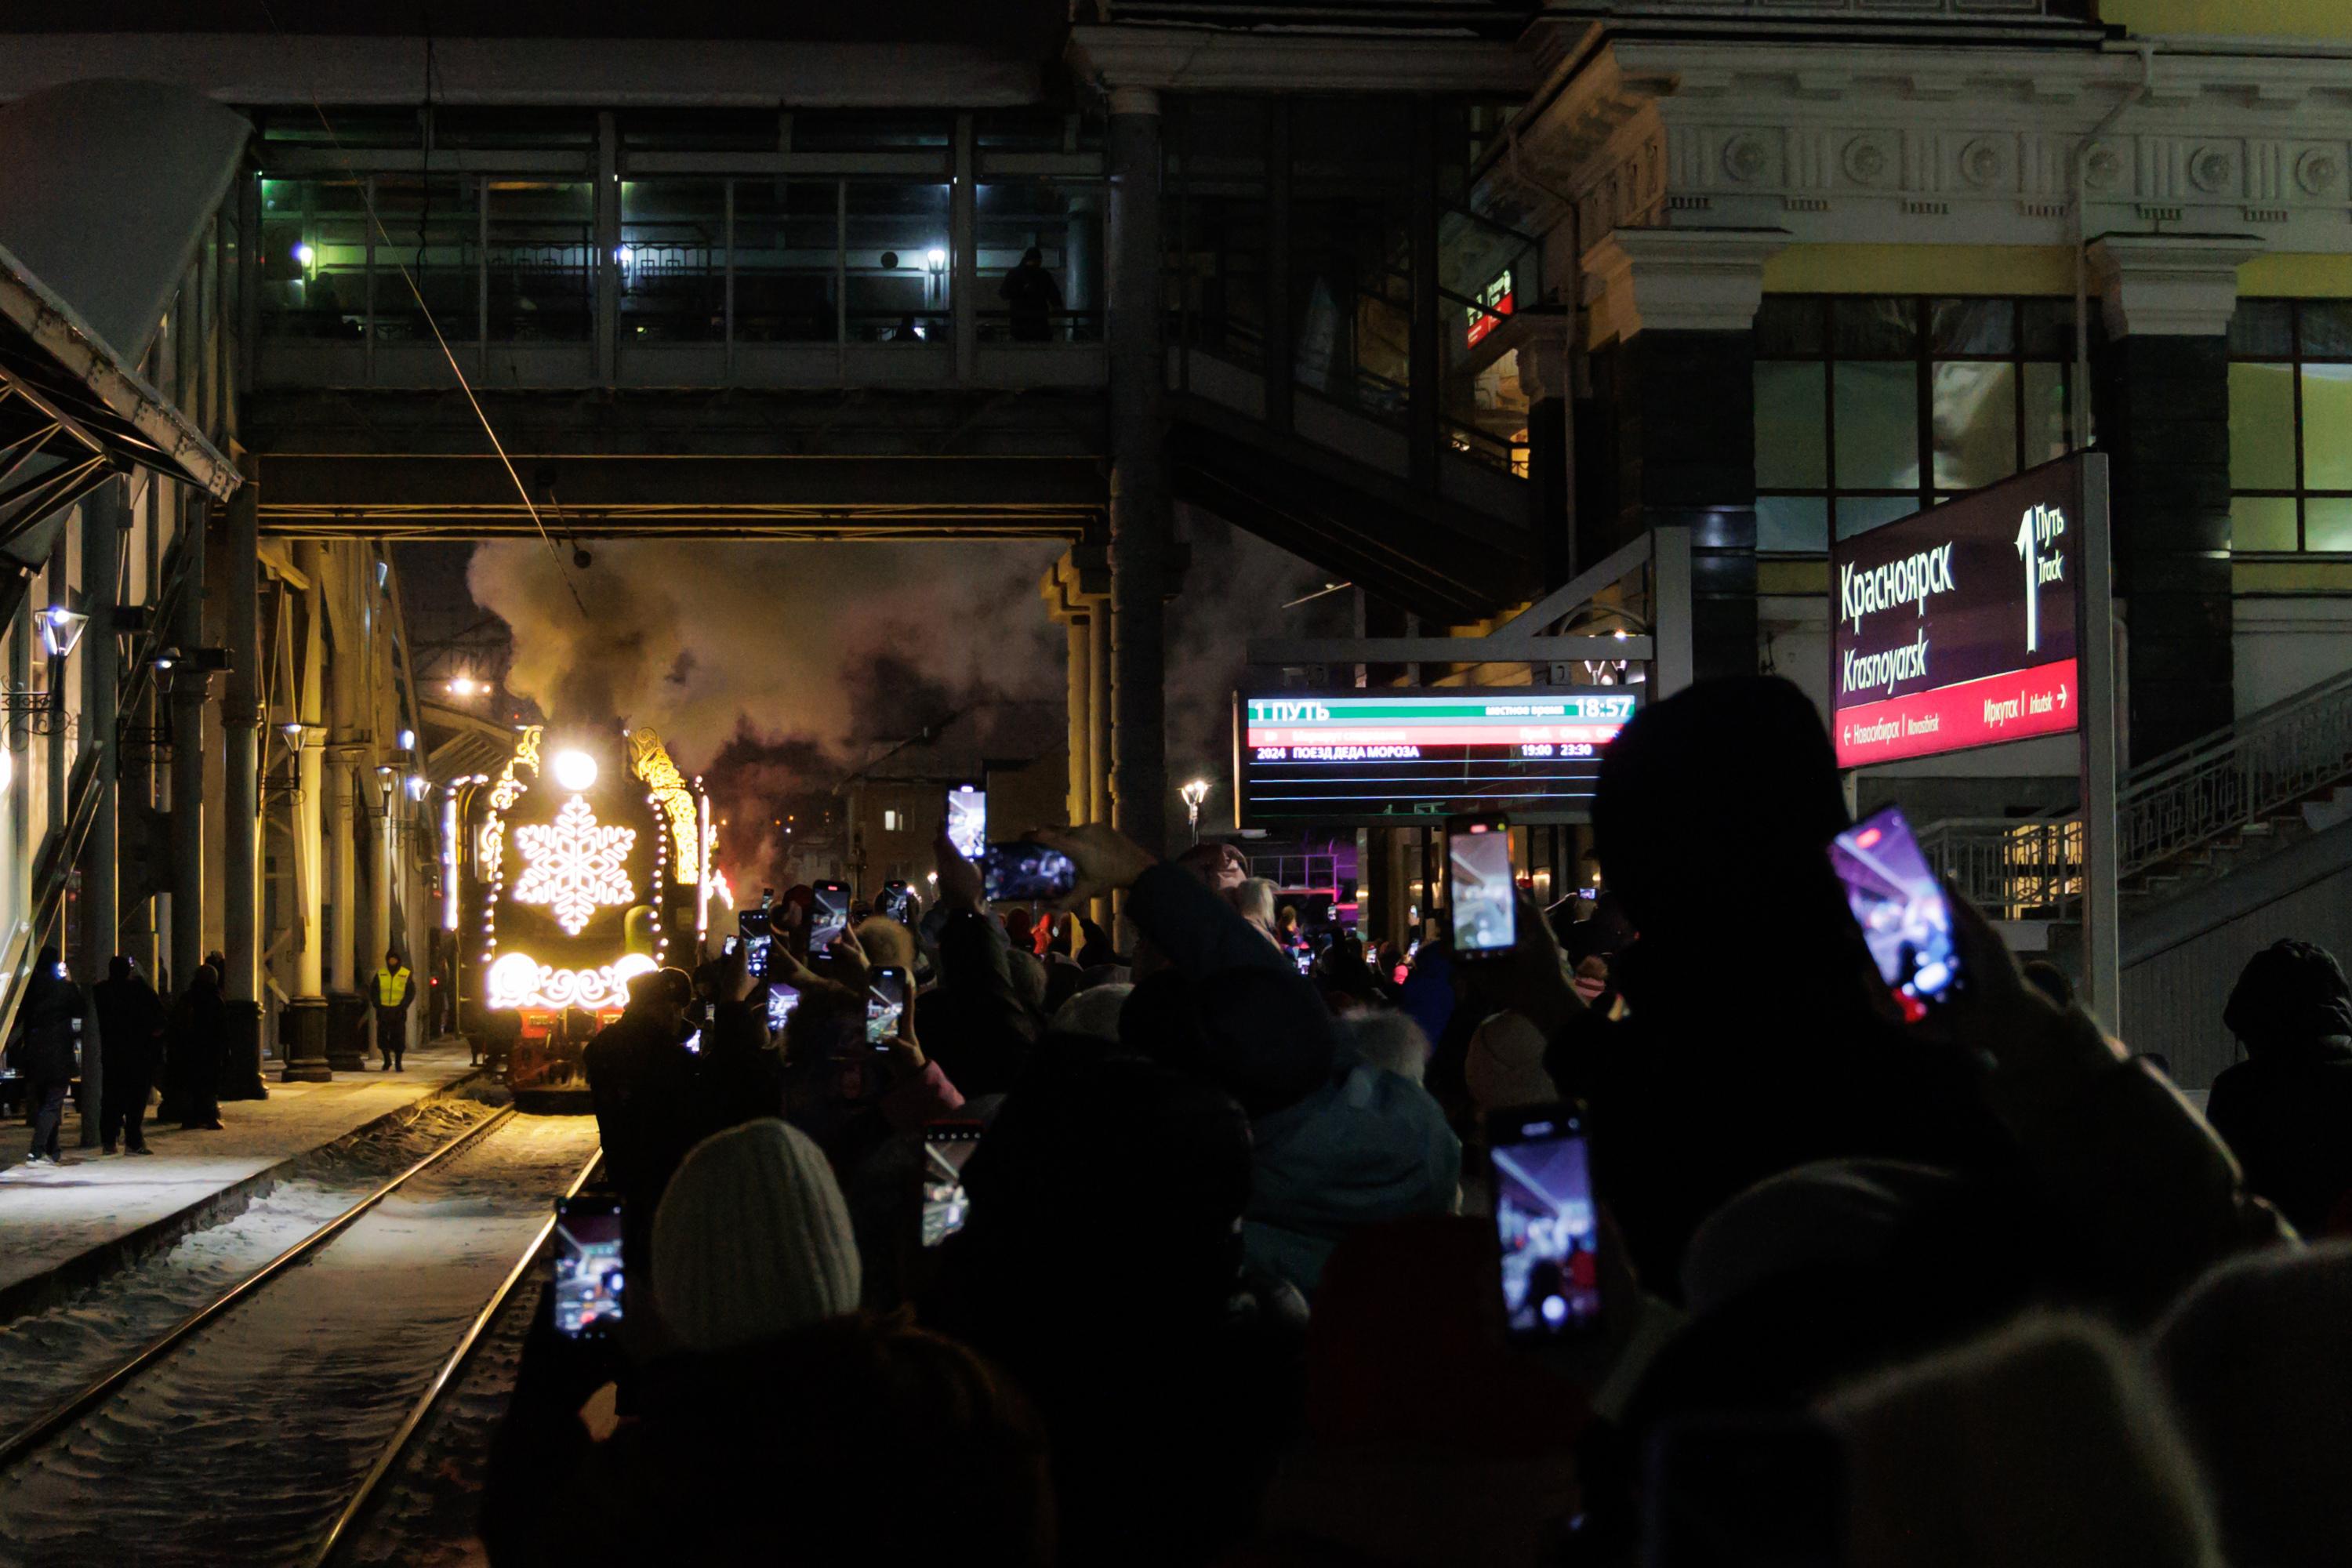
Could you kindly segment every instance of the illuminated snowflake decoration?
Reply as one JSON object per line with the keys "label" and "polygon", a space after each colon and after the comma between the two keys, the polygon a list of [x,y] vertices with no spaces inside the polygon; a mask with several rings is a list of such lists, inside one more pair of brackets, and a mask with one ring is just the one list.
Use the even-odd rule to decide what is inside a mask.
{"label": "illuminated snowflake decoration", "polygon": [[551,824],[518,827],[514,836],[525,867],[512,894],[517,902],[548,905],[566,933],[577,936],[599,907],[629,905],[635,896],[625,865],[636,836],[633,828],[599,826],[582,796],[574,795]]}

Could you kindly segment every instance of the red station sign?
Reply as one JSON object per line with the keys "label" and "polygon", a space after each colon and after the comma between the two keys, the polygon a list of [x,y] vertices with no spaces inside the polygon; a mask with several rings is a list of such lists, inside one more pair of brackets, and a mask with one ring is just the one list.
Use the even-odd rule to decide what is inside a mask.
{"label": "red station sign", "polygon": [[1832,727],[1841,767],[1853,768],[2072,731],[2080,724],[2081,684],[2077,663],[2084,484],[2081,460],[2068,458],[1844,541],[1832,550]]}

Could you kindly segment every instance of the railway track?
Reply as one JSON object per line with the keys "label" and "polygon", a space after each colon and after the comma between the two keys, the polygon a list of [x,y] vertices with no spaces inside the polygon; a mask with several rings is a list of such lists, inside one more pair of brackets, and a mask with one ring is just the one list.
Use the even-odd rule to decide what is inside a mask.
{"label": "railway track", "polygon": [[[0,1564],[33,1567],[131,1558],[152,1563],[253,1561],[332,1563],[344,1551],[491,1326],[530,1279],[552,1227],[551,1199],[584,1186],[599,1161],[592,1122],[523,1117],[508,1106],[448,1139],[0,1439]],[[197,1538],[175,1538],[169,1528],[189,1500],[211,1496],[215,1504],[185,1518]],[[481,1278],[496,1269],[499,1281],[483,1304]]]}

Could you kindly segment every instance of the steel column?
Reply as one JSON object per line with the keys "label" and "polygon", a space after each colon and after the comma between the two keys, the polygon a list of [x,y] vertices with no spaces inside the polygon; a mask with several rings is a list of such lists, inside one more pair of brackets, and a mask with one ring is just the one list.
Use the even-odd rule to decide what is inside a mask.
{"label": "steel column", "polygon": [[1160,119],[1156,93],[1121,88],[1111,92],[1108,134],[1110,256],[1109,344],[1113,468],[1110,545],[1115,727],[1111,738],[1111,787],[1118,827],[1154,854],[1166,850],[1164,608],[1168,592],[1171,503],[1165,451],[1164,370],[1160,313]]}
{"label": "steel column", "polygon": [[262,723],[258,616],[257,460],[247,454],[239,460],[247,480],[228,503],[223,548],[226,552],[226,639],[230,660],[221,706],[224,760],[224,997],[227,1043],[225,1092],[240,1099],[266,1098],[259,1060],[261,1015],[258,980],[259,750]]}

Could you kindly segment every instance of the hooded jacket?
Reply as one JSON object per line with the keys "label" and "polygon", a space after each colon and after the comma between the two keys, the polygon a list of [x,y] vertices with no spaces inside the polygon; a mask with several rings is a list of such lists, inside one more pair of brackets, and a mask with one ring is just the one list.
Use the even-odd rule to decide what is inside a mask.
{"label": "hooded jacket", "polygon": [[2274,1205],[2302,1232],[2352,1227],[2352,1215],[2343,1212],[2352,1190],[2352,987],[2334,956],[2311,944],[2282,941],[2250,960],[2224,1011],[2224,1023],[2243,1044],[2249,1058],[2217,1076],[2209,1098],[2206,1116],[2244,1168],[2248,1187]]}
{"label": "hooded jacket", "polygon": [[58,973],[59,960],[56,948],[45,947],[39,951],[22,1005],[22,1034],[12,1054],[17,1071],[30,1081],[61,1081],[73,1078],[76,1068],[77,1026],[83,1009],[79,990]]}

